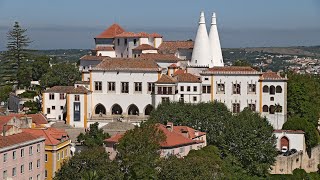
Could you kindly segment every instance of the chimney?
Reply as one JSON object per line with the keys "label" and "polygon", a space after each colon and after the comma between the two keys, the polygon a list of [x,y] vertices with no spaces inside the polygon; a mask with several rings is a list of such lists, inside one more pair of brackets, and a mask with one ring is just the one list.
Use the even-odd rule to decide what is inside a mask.
{"label": "chimney", "polygon": [[209,33],[209,37],[210,51],[212,55],[213,64],[212,62],[211,66],[220,66],[218,67],[224,66],[224,64],[221,47],[219,35],[217,27],[216,15],[214,12],[212,15],[211,27]]}
{"label": "chimney", "polygon": [[6,135],[6,131],[5,128],[7,125],[8,124],[4,124],[3,127],[3,137],[7,136]]}
{"label": "chimney", "polygon": [[173,130],[173,123],[171,122],[167,122],[166,129],[167,127],[167,131],[168,129],[171,133]]}

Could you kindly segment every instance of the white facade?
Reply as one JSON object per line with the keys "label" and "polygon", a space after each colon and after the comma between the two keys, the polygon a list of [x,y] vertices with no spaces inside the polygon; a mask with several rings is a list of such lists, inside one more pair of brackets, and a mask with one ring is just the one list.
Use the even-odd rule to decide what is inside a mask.
{"label": "white facade", "polygon": [[49,92],[47,93],[43,93],[43,111],[42,111],[45,116],[50,120],[63,120],[63,116],[65,111],[66,101],[66,92],[59,92],[57,93],[53,92]]}
{"label": "white facade", "polygon": [[275,130],[273,134],[274,134],[277,140],[276,143],[276,148],[279,150],[281,150],[282,146],[287,146],[287,142],[288,144],[288,150],[292,149],[296,149],[298,151],[303,151],[303,153],[306,149],[305,138],[304,132],[302,131],[284,130]]}

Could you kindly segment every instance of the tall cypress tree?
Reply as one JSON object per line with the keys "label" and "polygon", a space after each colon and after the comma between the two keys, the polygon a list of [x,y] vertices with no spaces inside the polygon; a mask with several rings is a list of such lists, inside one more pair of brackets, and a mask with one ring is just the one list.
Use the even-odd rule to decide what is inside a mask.
{"label": "tall cypress tree", "polygon": [[16,22],[15,23],[12,29],[7,33],[7,51],[5,52],[3,65],[4,69],[2,73],[6,76],[3,76],[3,77],[5,81],[13,83],[17,83],[18,87],[21,85],[21,80],[25,77],[21,77],[23,76],[24,67],[23,65],[26,58],[26,48],[29,46],[30,42],[31,42],[26,34],[27,29],[23,29],[19,24],[20,23]]}

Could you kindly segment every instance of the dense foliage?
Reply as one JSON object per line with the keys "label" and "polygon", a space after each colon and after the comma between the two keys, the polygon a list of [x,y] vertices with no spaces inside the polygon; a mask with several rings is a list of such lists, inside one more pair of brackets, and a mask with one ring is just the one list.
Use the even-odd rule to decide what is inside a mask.
{"label": "dense foliage", "polygon": [[12,90],[12,86],[8,85],[4,85],[6,86],[0,86],[0,102],[4,101],[6,102],[9,97],[9,94]]}
{"label": "dense foliage", "polygon": [[273,129],[266,119],[262,118],[256,113],[246,109],[237,115],[232,115],[223,103],[216,102],[210,103],[190,104],[178,103],[177,102],[160,104],[152,113],[150,119],[153,122],[159,122],[165,124],[169,121],[173,122],[176,125],[186,125],[202,131],[207,132],[207,137],[208,143],[217,146],[222,152],[222,153],[231,155],[236,158],[235,160],[238,164],[240,168],[244,169],[248,174],[252,175],[263,176],[267,175],[269,167],[274,163],[276,154],[277,155],[275,147],[275,138],[273,135]]}
{"label": "dense foliage", "polygon": [[88,147],[92,147],[101,146],[103,145],[103,141],[107,138],[110,137],[109,134],[106,133],[102,130],[104,129],[99,129],[99,123],[97,122],[93,124],[90,124],[90,130],[86,131],[86,133],[85,134],[81,133],[79,135],[77,138],[77,141]]}

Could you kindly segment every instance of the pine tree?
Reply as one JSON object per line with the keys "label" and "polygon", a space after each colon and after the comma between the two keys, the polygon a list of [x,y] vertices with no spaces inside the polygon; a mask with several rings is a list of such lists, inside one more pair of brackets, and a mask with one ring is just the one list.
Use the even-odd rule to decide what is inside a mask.
{"label": "pine tree", "polygon": [[27,35],[25,34],[27,30],[22,28],[21,27],[18,22],[15,22],[14,26],[13,27],[7,34],[7,41],[8,39],[7,47],[7,51],[5,52],[3,65],[4,69],[2,73],[6,75],[2,77],[6,82],[17,83],[18,87],[21,85],[21,80],[25,77],[21,77],[23,76],[24,67],[23,65],[26,58],[26,49],[29,45],[31,41],[29,39]]}

